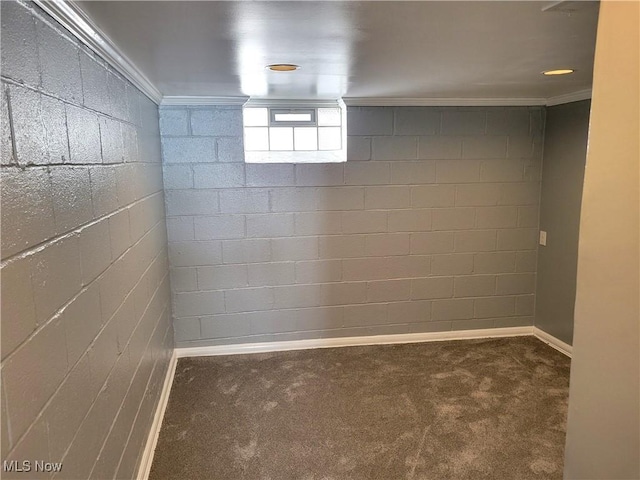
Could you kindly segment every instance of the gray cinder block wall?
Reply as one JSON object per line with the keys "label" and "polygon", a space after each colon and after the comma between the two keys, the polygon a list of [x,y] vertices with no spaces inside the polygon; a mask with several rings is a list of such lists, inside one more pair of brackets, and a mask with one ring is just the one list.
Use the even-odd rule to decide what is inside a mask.
{"label": "gray cinder block wall", "polygon": [[243,164],[241,107],[160,108],[160,115],[175,334],[178,347],[236,343],[533,325],[535,276],[544,110],[536,107],[492,108],[348,108],[348,161],[344,164]]}
{"label": "gray cinder block wall", "polygon": [[[2,460],[64,462],[57,479],[134,477],[173,348],[157,106],[31,4],[1,1],[2,92],[2,221],[1,402]],[[42,478],[33,473],[2,473],[2,478]]]}

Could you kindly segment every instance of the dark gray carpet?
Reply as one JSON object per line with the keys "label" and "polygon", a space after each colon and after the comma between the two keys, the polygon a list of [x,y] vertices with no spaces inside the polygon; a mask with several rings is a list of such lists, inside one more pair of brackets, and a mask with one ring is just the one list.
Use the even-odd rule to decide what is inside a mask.
{"label": "dark gray carpet", "polygon": [[570,359],[531,336],[512,338],[310,350],[237,356],[180,359],[149,479],[259,479],[263,480],[396,479],[561,479],[562,473]]}

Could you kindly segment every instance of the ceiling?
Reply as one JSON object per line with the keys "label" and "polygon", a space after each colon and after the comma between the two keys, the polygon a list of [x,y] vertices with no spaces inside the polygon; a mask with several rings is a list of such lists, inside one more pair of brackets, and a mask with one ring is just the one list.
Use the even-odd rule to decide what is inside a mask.
{"label": "ceiling", "polygon": [[[164,96],[249,96],[256,98],[320,99],[341,97],[426,99],[457,98],[550,98],[591,88],[598,8],[597,2],[482,1],[415,1],[411,2],[359,1],[90,1],[76,3]],[[298,71],[277,73],[266,71],[265,66],[274,63],[293,63],[302,66]],[[542,76],[541,71],[555,68],[575,68],[573,75],[550,77]]]}

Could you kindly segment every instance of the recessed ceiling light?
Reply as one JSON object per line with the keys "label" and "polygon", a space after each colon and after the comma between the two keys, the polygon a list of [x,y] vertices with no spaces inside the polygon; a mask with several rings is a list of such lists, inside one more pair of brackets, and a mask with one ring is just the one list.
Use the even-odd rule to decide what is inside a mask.
{"label": "recessed ceiling light", "polygon": [[543,71],[542,74],[548,76],[560,75],[564,75],[574,73],[574,69],[557,69],[555,70],[551,70]]}
{"label": "recessed ceiling light", "polygon": [[300,66],[293,64],[271,64],[266,67],[267,69],[278,72],[285,72],[299,70]]}

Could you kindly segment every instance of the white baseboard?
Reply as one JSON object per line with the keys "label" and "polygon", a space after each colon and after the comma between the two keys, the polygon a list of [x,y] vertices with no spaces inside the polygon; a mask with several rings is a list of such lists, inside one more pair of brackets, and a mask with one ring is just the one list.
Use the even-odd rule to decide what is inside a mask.
{"label": "white baseboard", "polygon": [[564,354],[570,358],[572,357],[572,346],[564,342],[536,327],[533,327],[533,335],[548,345]]}
{"label": "white baseboard", "polygon": [[356,346],[413,343],[454,340],[520,336],[533,335],[533,327],[527,326],[525,327],[515,327],[454,331],[416,333],[408,334],[382,335],[350,337],[329,338],[274,342],[238,344],[198,347],[183,347],[174,349],[178,358],[189,357],[227,355],[274,352],[283,351]]}
{"label": "white baseboard", "polygon": [[147,438],[147,442],[142,456],[142,460],[136,478],[139,480],[147,480],[149,476],[158,439],[161,427],[168,401],[175,373],[177,362],[177,357],[175,349],[170,360],[157,407],[154,416],[150,432]]}

